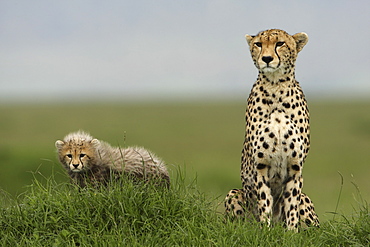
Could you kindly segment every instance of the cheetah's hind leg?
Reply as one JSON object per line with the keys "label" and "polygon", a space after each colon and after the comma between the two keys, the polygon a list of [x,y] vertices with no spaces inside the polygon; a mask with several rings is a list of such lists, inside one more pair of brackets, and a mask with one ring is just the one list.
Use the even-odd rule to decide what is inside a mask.
{"label": "cheetah's hind leg", "polygon": [[299,207],[299,212],[300,216],[301,224],[303,227],[308,227],[312,226],[319,227],[320,224],[319,221],[318,217],[314,209],[314,205],[310,198],[304,193],[301,193],[301,195]]}
{"label": "cheetah's hind leg", "polygon": [[247,207],[246,202],[245,195],[244,191],[241,189],[233,189],[231,190],[230,190],[226,197],[224,201],[225,209],[225,214],[226,218],[231,220],[232,221],[236,219],[243,219],[246,217]]}
{"label": "cheetah's hind leg", "polygon": [[[233,220],[238,219],[253,218],[253,216],[250,209],[247,208],[247,204],[244,191],[241,189],[231,189],[227,195],[224,202],[225,208],[225,215],[227,219]],[[314,209],[314,205],[310,198],[304,193],[301,193],[299,209],[301,224],[304,228],[313,226],[318,227],[320,226],[319,219]]]}

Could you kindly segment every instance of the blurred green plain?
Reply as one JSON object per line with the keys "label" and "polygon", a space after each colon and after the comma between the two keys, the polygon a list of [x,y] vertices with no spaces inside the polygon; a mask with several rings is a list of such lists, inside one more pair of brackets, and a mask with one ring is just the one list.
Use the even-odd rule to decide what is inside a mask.
{"label": "blurred green plain", "polygon": [[[220,102],[197,102],[191,102],[92,103],[46,104],[0,104],[0,188],[14,196],[22,193],[27,185],[31,184],[33,177],[32,172],[39,171],[46,177],[53,173],[58,181],[69,181],[57,160],[54,144],[57,139],[61,139],[70,132],[81,129],[91,133],[94,137],[108,142],[113,145],[127,146],[136,145],[143,146],[151,150],[164,159],[169,164],[169,169],[175,174],[175,166],[185,167],[188,179],[196,177],[199,188],[221,203],[228,190],[241,187],[240,176],[240,157],[244,136],[244,120],[245,102],[224,101]],[[339,198],[338,213],[350,214],[357,205],[356,199],[370,200],[370,101],[354,102],[346,100],[333,102],[317,100],[309,103],[311,118],[311,149],[303,171],[304,183],[304,190],[311,198],[322,221],[334,217],[330,212],[334,212]],[[342,175],[344,183],[340,197]],[[361,194],[357,194],[357,187]]]}

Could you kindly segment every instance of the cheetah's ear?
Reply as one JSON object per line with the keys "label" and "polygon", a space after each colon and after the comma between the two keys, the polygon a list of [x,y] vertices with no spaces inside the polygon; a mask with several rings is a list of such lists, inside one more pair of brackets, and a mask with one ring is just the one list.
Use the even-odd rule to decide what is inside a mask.
{"label": "cheetah's ear", "polygon": [[96,147],[97,146],[101,143],[100,142],[98,139],[93,139],[93,141],[92,139],[90,143],[94,146]]}
{"label": "cheetah's ear", "polygon": [[65,143],[63,141],[59,140],[58,139],[55,143],[55,147],[59,150],[60,149],[64,146]]}
{"label": "cheetah's ear", "polygon": [[308,35],[306,33],[302,32],[300,33],[295,34],[291,37],[293,37],[296,43],[297,51],[298,52],[300,52],[306,44],[308,41]]}
{"label": "cheetah's ear", "polygon": [[253,36],[246,34],[245,37],[249,46],[251,46],[251,40],[256,36]]}

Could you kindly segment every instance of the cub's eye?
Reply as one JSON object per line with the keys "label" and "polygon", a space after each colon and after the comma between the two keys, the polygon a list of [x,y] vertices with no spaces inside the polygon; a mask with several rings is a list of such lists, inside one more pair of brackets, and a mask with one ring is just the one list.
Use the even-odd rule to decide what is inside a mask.
{"label": "cub's eye", "polygon": [[81,154],[79,155],[81,159],[82,158],[86,156],[86,154]]}
{"label": "cub's eye", "polygon": [[258,47],[262,47],[262,43],[260,42],[255,42],[254,44]]}
{"label": "cub's eye", "polygon": [[72,158],[72,154],[68,154],[66,155],[68,158]]}
{"label": "cub's eye", "polygon": [[277,42],[276,45],[278,47],[280,47],[284,45],[286,43],[284,42]]}

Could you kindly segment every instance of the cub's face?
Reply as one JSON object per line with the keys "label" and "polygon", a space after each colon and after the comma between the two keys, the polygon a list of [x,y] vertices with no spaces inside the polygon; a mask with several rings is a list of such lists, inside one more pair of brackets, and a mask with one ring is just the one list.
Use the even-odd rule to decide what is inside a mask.
{"label": "cub's face", "polygon": [[285,31],[276,29],[273,29],[261,32],[255,36],[245,35],[250,48],[251,55],[255,65],[261,73],[274,73],[278,71],[283,74],[294,68],[294,65],[298,52],[301,51],[304,46],[307,42],[308,38],[307,34],[303,33],[298,33],[292,36],[286,33]]}
{"label": "cub's face", "polygon": [[65,142],[60,140],[56,141],[55,145],[57,149],[59,158],[60,161],[65,168],[73,172],[80,172],[85,171],[91,168],[91,164],[95,161],[95,148],[98,141],[95,139],[89,142],[81,141],[73,141]]}

